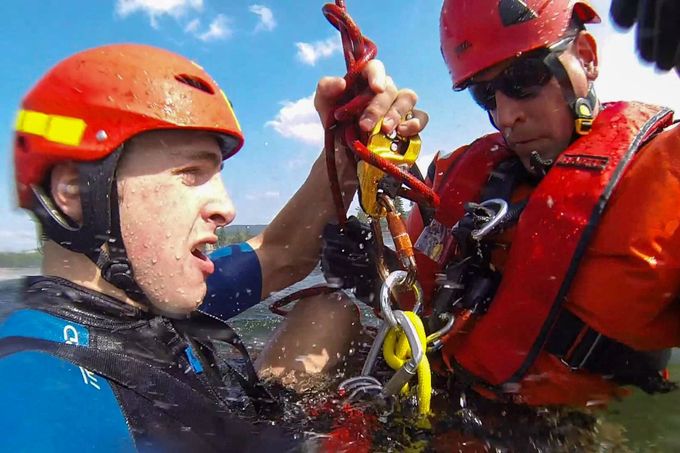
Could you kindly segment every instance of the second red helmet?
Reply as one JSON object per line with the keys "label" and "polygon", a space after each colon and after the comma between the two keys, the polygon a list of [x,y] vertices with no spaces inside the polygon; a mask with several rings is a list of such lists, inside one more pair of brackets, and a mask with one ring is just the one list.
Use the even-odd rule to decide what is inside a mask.
{"label": "second red helmet", "polygon": [[560,40],[568,29],[573,14],[583,23],[595,23],[601,20],[589,1],[583,0],[445,0],[441,11],[440,26],[441,50],[452,77],[454,89],[464,87],[466,81],[475,74],[498,63],[531,50],[547,46]]}

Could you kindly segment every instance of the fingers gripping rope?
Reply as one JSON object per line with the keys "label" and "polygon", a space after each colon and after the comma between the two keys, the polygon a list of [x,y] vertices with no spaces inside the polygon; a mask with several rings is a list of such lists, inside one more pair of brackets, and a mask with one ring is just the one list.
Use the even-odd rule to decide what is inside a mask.
{"label": "fingers gripping rope", "polygon": [[326,162],[339,225],[344,226],[346,222],[346,212],[339,183],[335,161],[336,142],[338,138],[346,148],[354,161],[359,158],[380,169],[405,184],[408,189],[403,195],[415,201],[438,207],[439,199],[429,187],[395,164],[375,154],[365,146],[366,134],[362,134],[357,125],[351,120],[364,109],[374,95],[363,93],[366,88],[366,83],[360,76],[365,67],[377,54],[377,47],[373,42],[362,34],[359,28],[346,11],[345,0],[336,0],[335,4],[325,4],[322,10],[325,16],[334,27],[340,31],[347,71],[345,76],[346,90],[337,107],[331,112],[326,120],[325,140]]}

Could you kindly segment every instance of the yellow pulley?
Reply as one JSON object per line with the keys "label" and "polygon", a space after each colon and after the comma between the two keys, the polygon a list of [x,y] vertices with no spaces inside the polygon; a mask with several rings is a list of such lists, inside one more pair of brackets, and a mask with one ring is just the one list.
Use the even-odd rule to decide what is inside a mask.
{"label": "yellow pulley", "polygon": [[[420,152],[421,146],[421,141],[418,135],[410,137],[402,137],[394,131],[388,135],[381,132],[382,120],[375,127],[370,135],[366,146],[372,152],[395,165],[403,165],[409,168],[414,164]],[[360,203],[364,211],[373,218],[379,218],[385,215],[384,209],[378,202],[378,188],[381,181],[386,175],[386,173],[364,161],[358,161],[357,170],[360,188]]]}

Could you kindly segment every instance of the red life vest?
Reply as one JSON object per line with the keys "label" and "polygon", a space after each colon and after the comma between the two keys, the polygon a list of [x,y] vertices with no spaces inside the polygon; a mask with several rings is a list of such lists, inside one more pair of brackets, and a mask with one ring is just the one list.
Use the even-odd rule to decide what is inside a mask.
{"label": "red life vest", "polygon": [[[531,195],[527,205],[520,217],[501,283],[486,313],[480,316],[471,330],[444,344],[443,353],[445,363],[454,362],[479,381],[495,386],[520,381],[543,348],[549,333],[556,321],[579,265],[610,197],[642,143],[672,122],[672,112],[667,109],[643,104],[618,102],[609,104],[600,112],[590,134],[577,140],[559,156],[554,165]],[[465,214],[464,203],[479,200],[480,193],[493,169],[502,161],[512,156],[499,133],[482,138],[449,157],[436,159],[433,186],[441,198],[441,205],[435,215],[436,220],[450,229]],[[434,276],[443,271],[442,267],[421,253],[416,252],[419,277],[426,299],[431,298],[436,288]],[[410,237],[415,241],[424,227],[418,212],[413,212],[408,223]]]}

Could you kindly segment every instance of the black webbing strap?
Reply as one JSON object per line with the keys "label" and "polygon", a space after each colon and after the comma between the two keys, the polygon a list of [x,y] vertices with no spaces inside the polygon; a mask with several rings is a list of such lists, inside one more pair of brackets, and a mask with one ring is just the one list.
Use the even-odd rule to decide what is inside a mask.
{"label": "black webbing strap", "polygon": [[[258,446],[258,428],[251,423],[231,414],[229,409],[166,372],[134,357],[112,351],[103,352],[81,346],[54,342],[34,338],[13,336],[0,339],[0,358],[22,351],[31,351],[44,352],[83,367],[135,393],[183,425],[188,427],[195,426],[200,419],[201,432],[217,434],[214,439],[206,439],[218,449],[224,449],[228,446],[230,451],[245,451]],[[281,443],[282,448],[285,452],[285,443]]]}
{"label": "black webbing strap", "polygon": [[257,375],[249,354],[239,335],[225,322],[205,313],[202,313],[186,320],[173,320],[173,326],[179,331],[207,346],[213,351],[215,351],[214,343],[219,342],[228,344],[236,349],[242,357],[245,376],[237,369],[228,362],[223,360],[223,364],[231,371],[231,375],[237,378],[246,394],[251,400],[258,414],[271,414],[279,412],[280,408],[275,398],[262,383]]}
{"label": "black webbing strap", "polygon": [[658,351],[644,352],[635,350],[594,330],[575,315],[567,310],[562,311],[548,338],[546,345],[546,350],[559,358],[562,362],[573,370],[582,370],[604,376],[611,379],[619,385],[634,385],[649,393],[665,393],[676,388],[676,384],[664,379],[661,373],[668,363],[671,353],[669,349]]}

